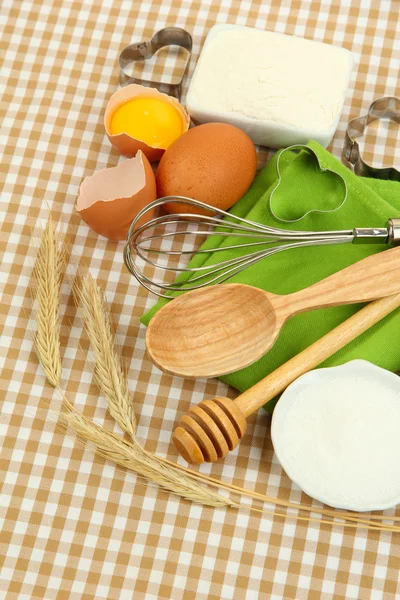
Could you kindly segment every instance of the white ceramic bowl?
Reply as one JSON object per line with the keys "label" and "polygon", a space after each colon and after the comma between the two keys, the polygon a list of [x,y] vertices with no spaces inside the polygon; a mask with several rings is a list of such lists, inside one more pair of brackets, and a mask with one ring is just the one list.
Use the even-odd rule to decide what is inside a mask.
{"label": "white ceramic bowl", "polygon": [[274,450],[282,467],[293,482],[311,497],[336,508],[359,511],[381,510],[400,504],[400,377],[364,360],[354,360],[338,367],[318,369],[305,374],[290,385],[282,395],[273,413],[271,433]]}

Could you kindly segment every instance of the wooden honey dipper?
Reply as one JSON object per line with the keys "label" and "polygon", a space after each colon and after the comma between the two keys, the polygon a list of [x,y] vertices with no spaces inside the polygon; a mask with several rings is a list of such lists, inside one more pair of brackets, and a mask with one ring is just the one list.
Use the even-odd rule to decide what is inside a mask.
{"label": "wooden honey dipper", "polygon": [[246,430],[246,418],[275,397],[299,376],[312,369],[346,345],[394,310],[400,306],[400,293],[370,303],[266,377],[233,400],[224,397],[206,400],[195,406],[191,407],[188,413],[182,417],[173,435],[173,441],[178,451],[187,462],[195,464],[206,462],[214,462],[224,457],[238,445]]}

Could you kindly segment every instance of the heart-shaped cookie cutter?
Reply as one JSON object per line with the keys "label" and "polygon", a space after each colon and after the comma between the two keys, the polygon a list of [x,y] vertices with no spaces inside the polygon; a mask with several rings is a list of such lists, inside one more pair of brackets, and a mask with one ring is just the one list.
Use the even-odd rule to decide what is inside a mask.
{"label": "heart-shaped cookie cutter", "polygon": [[[135,83],[157,88],[161,91],[165,91],[179,100],[181,96],[183,82],[186,76],[191,55],[192,47],[192,37],[185,29],[176,27],[167,27],[157,32],[150,41],[144,41],[132,44],[124,48],[119,56],[120,78],[120,84],[122,87],[132,83]],[[178,46],[184,48],[188,53],[181,80],[177,83],[171,83],[157,82],[140,78],[129,74],[126,69],[130,65],[136,61],[142,61],[153,57],[155,53],[165,46]]]}
{"label": "heart-shaped cookie cutter", "polygon": [[366,115],[355,118],[350,121],[347,128],[343,153],[343,157],[354,167],[354,172],[358,175],[380,179],[400,181],[400,171],[393,167],[388,167],[378,168],[366,163],[361,157],[359,144],[355,139],[363,136],[366,128],[373,121],[384,119],[390,120],[400,124],[400,99],[395,97],[384,97],[374,101],[370,106]]}
{"label": "heart-shaped cookie cutter", "polygon": [[[278,157],[277,156],[276,168],[278,180],[271,192],[269,200],[269,208],[272,215],[277,221],[288,223],[294,223],[298,222],[307,216],[312,213],[319,213],[323,214],[330,213],[334,213],[342,207],[346,201],[348,193],[348,188],[345,179],[337,172],[329,168],[323,167],[318,156],[314,150],[308,146],[304,145],[292,145],[280,151]],[[300,152],[304,151],[311,156],[314,160],[319,172],[332,174],[334,176],[341,182],[343,189],[343,195],[340,199],[340,201],[336,207],[326,210],[312,208],[296,219],[286,219],[282,218],[277,215],[273,205],[274,198],[276,203],[276,193],[282,181],[282,177],[281,173],[280,164],[283,155],[288,151],[293,152]]]}

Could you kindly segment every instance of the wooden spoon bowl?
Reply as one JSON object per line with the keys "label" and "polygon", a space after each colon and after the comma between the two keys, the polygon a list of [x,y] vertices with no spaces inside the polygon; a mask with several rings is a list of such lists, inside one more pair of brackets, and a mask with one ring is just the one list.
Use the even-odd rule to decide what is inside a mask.
{"label": "wooden spoon bowl", "polygon": [[[239,284],[231,284],[199,289],[179,297],[161,309],[149,324],[146,337],[147,349],[154,364],[166,372],[189,377],[195,372],[197,377],[206,377],[235,371],[252,363],[271,348],[279,332],[275,311],[269,294],[257,288]],[[232,360],[232,345],[236,348],[235,359]]]}

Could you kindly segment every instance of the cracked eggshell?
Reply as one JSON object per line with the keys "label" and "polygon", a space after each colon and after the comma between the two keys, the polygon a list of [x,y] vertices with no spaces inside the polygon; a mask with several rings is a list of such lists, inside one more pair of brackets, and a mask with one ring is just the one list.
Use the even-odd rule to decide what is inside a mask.
{"label": "cracked eggshell", "polygon": [[131,84],[120,89],[112,95],[107,105],[104,118],[104,124],[107,135],[113,147],[121,154],[128,157],[134,157],[139,149],[143,152],[150,162],[158,161],[164,153],[166,149],[159,147],[151,147],[144,142],[131,136],[126,133],[121,133],[117,135],[112,135],[110,131],[111,119],[117,107],[133,98],[140,96],[149,97],[162,97],[162,99],[171,104],[178,110],[181,115],[185,128],[183,133],[189,129],[190,122],[190,118],[187,112],[181,104],[175,98],[160,92],[157,89],[136,84]]}
{"label": "cracked eggshell", "polygon": [[[84,179],[81,185],[76,205],[76,209],[85,223],[97,233],[113,241],[125,240],[130,225],[140,210],[156,199],[156,188],[155,177],[151,166],[145,155],[139,150],[135,157],[122,163],[115,167],[103,169]],[[154,211],[150,211],[139,221],[138,227],[150,220],[154,215]]]}

